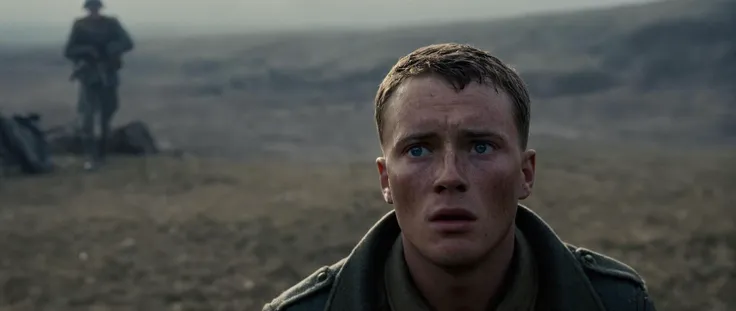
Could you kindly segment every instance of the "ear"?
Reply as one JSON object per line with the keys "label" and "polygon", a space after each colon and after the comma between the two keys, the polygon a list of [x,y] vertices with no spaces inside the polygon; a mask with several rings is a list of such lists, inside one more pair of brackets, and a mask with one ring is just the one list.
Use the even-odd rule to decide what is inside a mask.
{"label": "ear", "polygon": [[521,186],[519,200],[523,200],[527,198],[531,195],[535,177],[536,157],[536,151],[532,149],[529,149],[521,153],[521,173],[523,178]]}
{"label": "ear", "polygon": [[389,204],[393,204],[393,200],[389,184],[388,171],[385,157],[378,157],[376,160],[379,176],[380,185],[382,190],[382,194],[385,201]]}

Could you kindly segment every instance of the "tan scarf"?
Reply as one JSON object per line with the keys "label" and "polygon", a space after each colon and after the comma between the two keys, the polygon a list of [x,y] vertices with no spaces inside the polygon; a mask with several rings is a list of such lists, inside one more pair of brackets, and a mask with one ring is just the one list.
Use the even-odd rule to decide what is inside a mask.
{"label": "tan scarf", "polygon": [[[508,279],[503,296],[493,310],[498,311],[534,311],[538,288],[538,277],[536,269],[537,265],[531,249],[522,232],[516,228],[515,235],[515,251],[513,259],[511,274]],[[425,311],[432,310],[414,284],[403,256],[403,245],[399,236],[394,244],[385,265],[385,286],[388,301],[392,311]]]}

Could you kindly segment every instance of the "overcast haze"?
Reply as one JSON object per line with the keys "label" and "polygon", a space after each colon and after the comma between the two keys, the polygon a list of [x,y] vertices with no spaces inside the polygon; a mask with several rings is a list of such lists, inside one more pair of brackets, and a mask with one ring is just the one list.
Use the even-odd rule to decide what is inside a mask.
{"label": "overcast haze", "polygon": [[[382,0],[360,1],[338,0],[268,0],[258,1],[236,0],[106,0],[107,12],[120,17],[126,26],[132,30],[149,29],[154,26],[165,28],[177,28],[182,31],[191,30],[205,31],[222,30],[239,31],[245,29],[275,29],[322,26],[348,26],[357,27],[393,25],[407,23],[501,17],[543,11],[555,11],[600,6],[608,6],[625,3],[645,2],[647,0],[526,0],[504,1],[478,0],[453,1],[441,0]],[[0,27],[16,30],[20,27],[54,27],[53,33],[45,33],[54,36],[65,32],[73,18],[82,14],[81,0],[0,0]]]}

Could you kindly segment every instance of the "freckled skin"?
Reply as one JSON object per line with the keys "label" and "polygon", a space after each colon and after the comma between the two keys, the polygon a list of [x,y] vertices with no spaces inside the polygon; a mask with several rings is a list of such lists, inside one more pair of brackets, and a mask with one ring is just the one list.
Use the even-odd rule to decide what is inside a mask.
{"label": "freckled skin", "polygon": [[[458,93],[441,78],[429,76],[411,78],[396,90],[386,110],[382,145],[383,155],[377,162],[384,199],[394,205],[407,252],[413,252],[435,265],[450,269],[472,269],[493,256],[494,251],[505,245],[513,249],[513,225],[518,202],[530,195],[534,177],[535,152],[521,149],[518,131],[514,122],[512,101],[503,91],[496,91],[492,86],[473,83]],[[478,218],[469,232],[457,234],[448,234],[430,227],[429,216],[442,207],[458,207],[470,211]],[[413,139],[406,139],[414,135],[420,136]]]}

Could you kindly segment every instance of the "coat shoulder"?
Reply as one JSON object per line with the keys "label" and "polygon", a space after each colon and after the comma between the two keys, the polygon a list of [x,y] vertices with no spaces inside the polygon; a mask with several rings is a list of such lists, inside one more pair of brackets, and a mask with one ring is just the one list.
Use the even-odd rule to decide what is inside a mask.
{"label": "coat shoulder", "polygon": [[86,21],[84,17],[78,17],[74,19],[72,23],[72,26],[76,28],[84,24]]}
{"label": "coat shoulder", "polygon": [[621,261],[607,255],[584,248],[572,246],[572,249],[587,273],[591,273],[598,274],[605,277],[612,278],[619,281],[629,283],[634,286],[640,287],[646,290],[646,283],[642,276],[632,267]]}
{"label": "coat shoulder", "polygon": [[120,24],[120,21],[117,16],[111,15],[107,15],[103,17],[108,23],[119,24]]}
{"label": "coat shoulder", "polygon": [[263,306],[262,311],[322,311],[326,306],[330,291],[340,270],[346,260],[344,259],[330,266],[324,266],[318,269],[308,276],[291,287],[284,291],[271,301]]}
{"label": "coat shoulder", "polygon": [[621,261],[609,256],[585,248],[569,246],[580,263],[585,273],[607,310],[616,311],[640,310],[651,311],[655,310],[653,302],[651,298],[644,278],[632,267]]}

